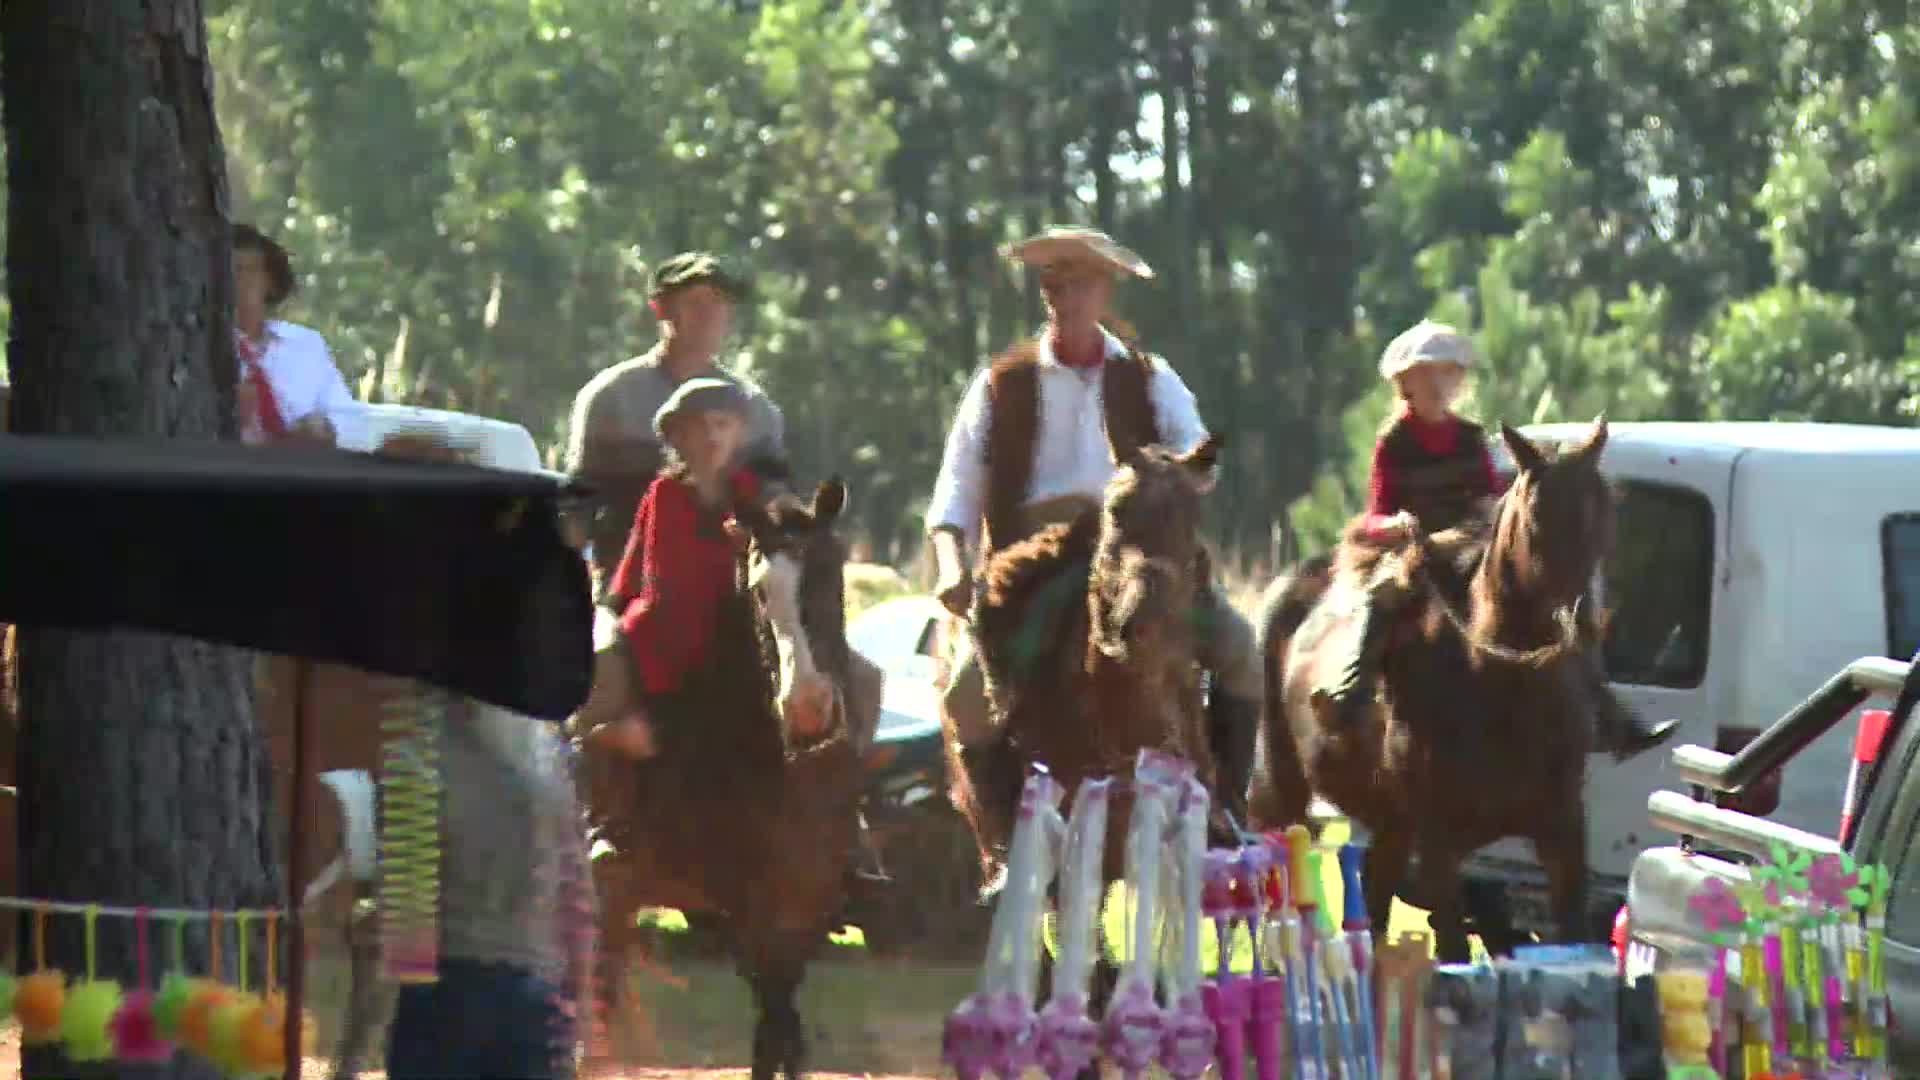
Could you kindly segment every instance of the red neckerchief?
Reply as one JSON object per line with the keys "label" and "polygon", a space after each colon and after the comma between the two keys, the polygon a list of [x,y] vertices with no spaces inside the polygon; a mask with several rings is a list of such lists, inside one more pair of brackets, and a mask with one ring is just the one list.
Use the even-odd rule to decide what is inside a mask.
{"label": "red neckerchief", "polygon": [[1079,371],[1087,371],[1099,366],[1106,358],[1106,344],[1104,336],[1096,336],[1093,348],[1080,355],[1070,356],[1063,347],[1057,331],[1052,331],[1049,336],[1049,343],[1055,360],[1063,366]]}
{"label": "red neckerchief", "polygon": [[255,341],[243,332],[236,329],[237,352],[242,368],[242,375],[255,392],[255,416],[243,419],[243,427],[248,420],[256,422],[269,441],[284,438],[287,428],[277,397],[264,370],[265,345]]}
{"label": "red neckerchief", "polygon": [[1425,452],[1436,457],[1451,453],[1456,447],[1462,429],[1462,422],[1458,417],[1450,413],[1439,421],[1429,422],[1410,412],[1405,416],[1405,422],[1416,441]]}

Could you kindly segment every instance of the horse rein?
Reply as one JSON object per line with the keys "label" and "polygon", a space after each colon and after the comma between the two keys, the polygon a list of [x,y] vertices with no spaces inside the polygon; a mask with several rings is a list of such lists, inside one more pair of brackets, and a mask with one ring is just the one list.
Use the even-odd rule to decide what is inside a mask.
{"label": "horse rein", "polygon": [[1487,640],[1474,633],[1455,607],[1447,593],[1432,576],[1427,564],[1438,557],[1424,532],[1416,533],[1415,541],[1426,557],[1419,570],[1445,619],[1471,650],[1491,658],[1519,666],[1541,668],[1577,650],[1580,644],[1579,614],[1586,600],[1584,593],[1572,605],[1559,608],[1553,614],[1554,621],[1562,630],[1559,640],[1531,649],[1517,649]]}

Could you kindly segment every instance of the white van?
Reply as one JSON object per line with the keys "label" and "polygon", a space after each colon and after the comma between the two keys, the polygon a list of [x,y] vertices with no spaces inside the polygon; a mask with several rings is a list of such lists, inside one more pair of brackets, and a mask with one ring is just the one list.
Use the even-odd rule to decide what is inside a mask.
{"label": "white van", "polygon": [[[1612,616],[1605,657],[1617,692],[1650,718],[1682,721],[1672,745],[1690,743],[1730,751],[1774,722],[1837,671],[1862,656],[1911,657],[1920,645],[1920,431],[1889,427],[1803,423],[1688,423],[1613,423],[1601,466],[1619,489],[1617,543],[1599,591]],[[1596,923],[1611,918],[1639,850],[1665,839],[1648,825],[1647,804],[1651,792],[1677,783],[1665,753],[1655,751],[1621,765],[1601,754],[1591,758],[1587,797]],[[1788,765],[1772,821],[1829,835],[1837,828],[1855,724],[1843,721]],[[1481,850],[1468,864],[1469,910],[1478,924],[1509,914],[1518,930],[1547,928],[1543,881],[1528,844],[1510,841]],[[1591,427],[1571,423],[1529,426],[1526,435],[1549,445],[1578,442]]]}

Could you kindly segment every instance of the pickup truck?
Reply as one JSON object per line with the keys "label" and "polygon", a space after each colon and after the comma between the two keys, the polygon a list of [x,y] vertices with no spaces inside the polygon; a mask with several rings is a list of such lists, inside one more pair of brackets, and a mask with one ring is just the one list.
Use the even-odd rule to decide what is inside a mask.
{"label": "pickup truck", "polygon": [[[1654,423],[1613,423],[1601,466],[1618,490],[1617,542],[1596,588],[1611,617],[1604,657],[1616,691],[1648,716],[1680,720],[1679,741],[1731,753],[1755,738],[1766,719],[1783,715],[1832,673],[1860,657],[1906,658],[1920,648],[1920,447],[1920,431],[1888,427],[1803,423]],[[1598,754],[1591,759],[1587,793],[1595,936],[1604,936],[1624,895],[1635,858],[1653,840],[1644,811],[1651,794],[1674,779],[1664,755],[1648,754],[1620,765]],[[1800,831],[1831,831],[1837,822],[1852,749],[1849,732],[1835,728],[1803,748],[1792,760],[1719,801]],[[1491,949],[1548,928],[1543,875],[1525,843],[1509,841],[1483,849],[1466,864],[1469,919]],[[1584,437],[1586,424],[1546,424],[1524,429],[1536,441],[1558,444]]]}
{"label": "pickup truck", "polygon": [[[1817,855],[1843,851],[1860,863],[1881,865],[1890,872],[1885,953],[1891,1016],[1890,1063],[1896,1076],[1920,1076],[1920,766],[1920,727],[1911,720],[1920,697],[1920,661],[1903,663],[1880,657],[1862,657],[1829,679],[1821,688],[1734,755],[1686,744],[1671,752],[1671,767],[1690,792],[1660,791],[1645,806],[1653,826],[1680,834],[1679,845],[1649,849],[1637,858],[1631,876],[1621,962],[1624,973],[1633,977],[1677,963],[1702,964],[1712,951],[1706,930],[1688,903],[1710,876],[1736,883],[1748,877],[1751,862],[1766,859],[1776,843]],[[1848,772],[1827,779],[1842,796],[1842,812],[1834,829],[1810,832],[1713,804],[1712,797],[1739,793],[1761,776],[1790,762],[1800,764],[1809,748],[1846,729],[1842,722],[1857,705],[1875,696],[1893,698],[1892,710],[1864,713],[1853,729],[1854,745]]]}

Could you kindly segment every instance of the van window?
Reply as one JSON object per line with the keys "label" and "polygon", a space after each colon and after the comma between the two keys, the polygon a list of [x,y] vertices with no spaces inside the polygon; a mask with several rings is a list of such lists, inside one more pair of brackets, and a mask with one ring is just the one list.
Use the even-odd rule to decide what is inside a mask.
{"label": "van window", "polygon": [[1888,631],[1888,656],[1898,659],[1913,657],[1920,648],[1920,512],[1889,516],[1884,522],[1882,530],[1884,584]]}
{"label": "van window", "polygon": [[1611,680],[1628,684],[1676,688],[1696,688],[1704,676],[1708,656],[1714,552],[1714,517],[1710,502],[1700,493],[1678,486],[1629,480],[1618,482],[1617,537],[1605,574],[1601,598],[1611,617],[1604,651]]}

